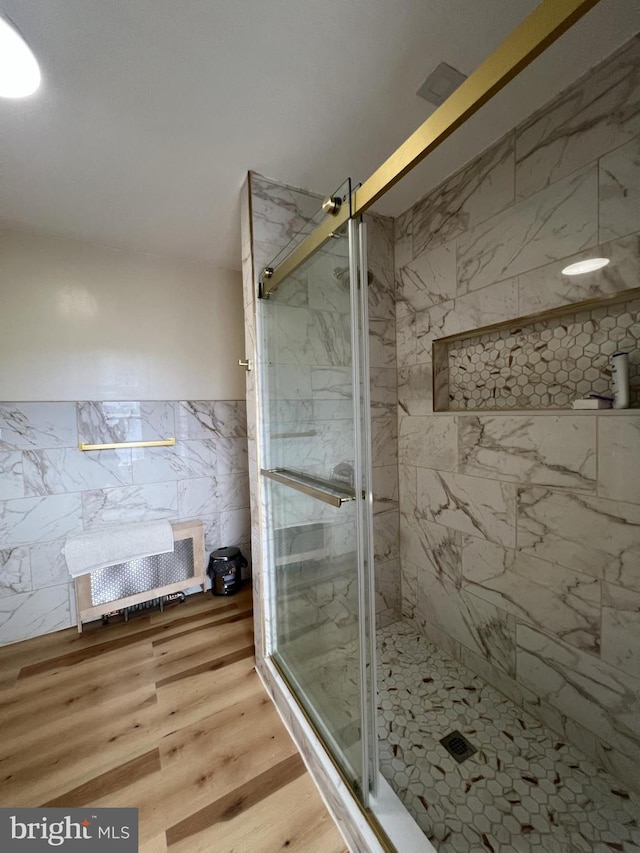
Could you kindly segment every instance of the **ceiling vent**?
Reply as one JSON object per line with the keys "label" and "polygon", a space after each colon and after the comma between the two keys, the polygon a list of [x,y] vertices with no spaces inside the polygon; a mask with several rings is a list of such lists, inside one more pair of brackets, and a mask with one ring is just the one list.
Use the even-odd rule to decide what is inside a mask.
{"label": "ceiling vent", "polygon": [[464,74],[442,61],[427,78],[417,91],[416,94],[434,105],[439,106],[455,91],[466,78]]}

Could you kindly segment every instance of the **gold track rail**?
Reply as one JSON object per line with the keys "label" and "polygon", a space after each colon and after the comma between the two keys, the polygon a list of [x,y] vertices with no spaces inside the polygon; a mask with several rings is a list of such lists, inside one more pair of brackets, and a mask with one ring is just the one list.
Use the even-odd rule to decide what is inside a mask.
{"label": "gold track rail", "polygon": [[[448,137],[575,23],[597,4],[600,0],[544,0],[418,129],[353,193],[351,217],[362,214]],[[335,231],[349,219],[349,205],[344,203],[336,215],[327,217],[273,272],[263,283],[263,293],[267,295],[276,290],[279,284],[325,243]]]}

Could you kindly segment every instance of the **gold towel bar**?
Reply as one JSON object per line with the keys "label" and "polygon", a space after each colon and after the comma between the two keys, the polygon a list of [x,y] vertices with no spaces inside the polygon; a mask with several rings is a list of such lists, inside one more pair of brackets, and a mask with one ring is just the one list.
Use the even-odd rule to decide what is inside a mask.
{"label": "gold towel bar", "polygon": [[115,443],[99,444],[90,444],[82,442],[78,444],[80,451],[92,451],[118,449],[141,447],[150,447],[173,446],[177,443],[174,437],[169,439],[148,441],[135,441]]}

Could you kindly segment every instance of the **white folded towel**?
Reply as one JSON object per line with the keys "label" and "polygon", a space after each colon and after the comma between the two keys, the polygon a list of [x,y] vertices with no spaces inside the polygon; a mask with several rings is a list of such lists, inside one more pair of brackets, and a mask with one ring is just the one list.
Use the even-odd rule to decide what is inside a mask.
{"label": "white folded towel", "polygon": [[116,525],[94,529],[86,533],[74,534],[69,535],[63,548],[69,573],[73,578],[109,566],[162,553],[172,552],[174,548],[173,530],[170,521],[154,521],[141,523]]}

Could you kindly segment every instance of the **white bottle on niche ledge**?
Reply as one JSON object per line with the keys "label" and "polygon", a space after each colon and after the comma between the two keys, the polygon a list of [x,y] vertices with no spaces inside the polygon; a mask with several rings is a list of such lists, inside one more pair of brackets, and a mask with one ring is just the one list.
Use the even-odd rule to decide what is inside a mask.
{"label": "white bottle on niche ledge", "polygon": [[628,353],[624,352],[616,352],[611,357],[614,396],[613,409],[625,409],[629,407],[629,364]]}

